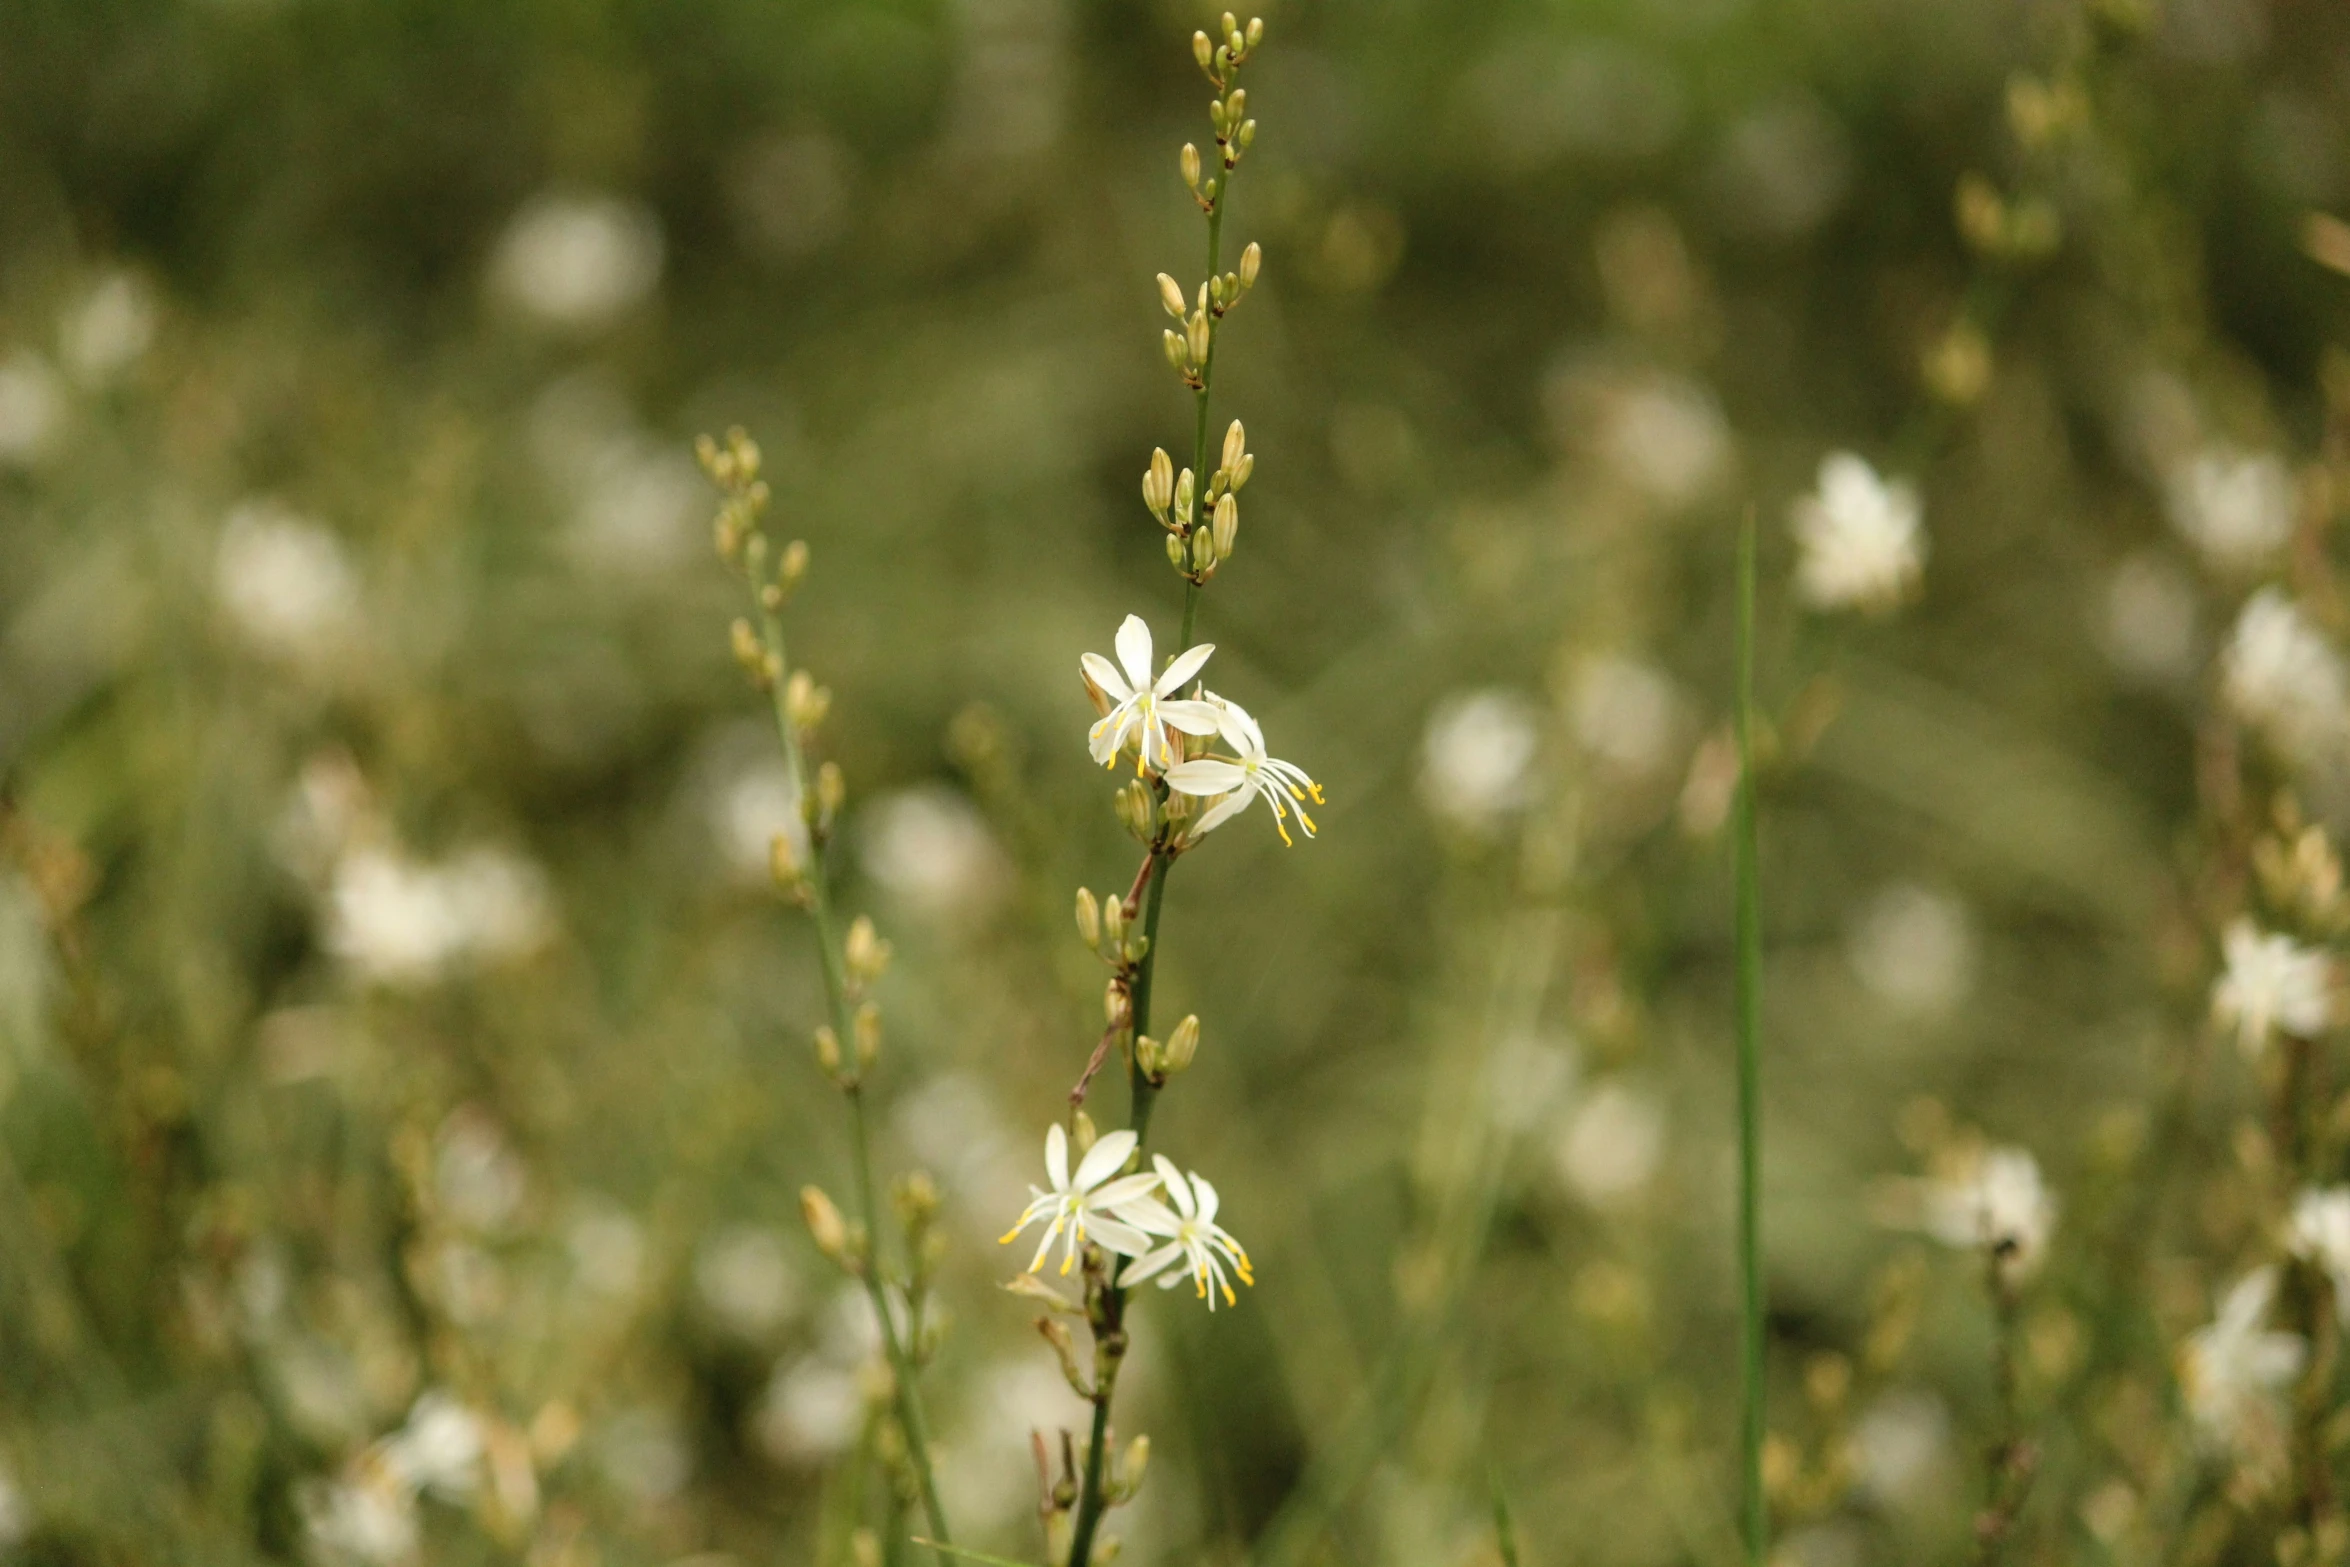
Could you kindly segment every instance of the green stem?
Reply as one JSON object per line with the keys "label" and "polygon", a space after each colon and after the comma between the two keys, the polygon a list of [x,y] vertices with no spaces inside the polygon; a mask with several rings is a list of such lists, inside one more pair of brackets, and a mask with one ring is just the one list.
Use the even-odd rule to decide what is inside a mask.
{"label": "green stem", "polygon": [[1760,954],[1757,831],[1752,731],[1755,591],[1755,524],[1750,510],[1740,533],[1737,571],[1736,728],[1740,762],[1735,821],[1736,1028],[1739,1140],[1739,1254],[1742,1283],[1742,1517],[1749,1567],[1762,1567],[1767,1547],[1767,1522],[1762,1473],[1765,1420],[1765,1303],[1760,1244],[1760,1119],[1759,1110]]}
{"label": "green stem", "polygon": [[[1092,1434],[1067,1567],[1090,1567],[1091,1553],[1105,1507],[1102,1482],[1113,1378],[1103,1376],[1098,1348]],[[1158,953],[1158,932],[1166,878],[1173,856],[1158,857],[1151,874],[1144,913],[1145,950],[1131,987],[1131,1036],[1140,1039],[1149,1027],[1149,1006]],[[1211,317],[1209,344],[1195,398],[1195,432],[1192,500],[1187,523],[1192,530],[1204,524],[1204,503],[1210,475],[1208,452],[1211,389],[1217,337],[1216,318]],[[1217,277],[1220,266],[1221,225],[1234,169],[1222,168],[1215,199],[1207,214],[1207,278]],[[1138,1065],[1130,1065],[1130,1123],[1139,1140],[1145,1138],[1157,1091]],[[1193,645],[1200,584],[1187,576],[1178,652]],[[1125,1292],[1113,1286],[1108,1291],[1112,1319],[1122,1315]]]}
{"label": "green stem", "polygon": [[[867,1255],[859,1271],[876,1316],[894,1383],[895,1403],[931,1537],[944,1546],[952,1537],[933,1477],[926,1425],[916,1382],[916,1367],[897,1330],[882,1281],[880,1263],[880,1208],[875,1195],[868,1122],[860,1083],[851,1082],[844,1090],[850,1109],[858,1215],[867,1236]],[[836,1038],[851,1049],[856,1035],[849,1007],[844,965],[819,846],[813,842],[804,883],[819,953],[829,1015]],[[784,693],[790,667],[779,613],[758,604],[764,644],[772,665],[771,706],[788,767],[801,801],[814,799],[813,784]],[[755,604],[759,585],[754,571],[752,585]]]}

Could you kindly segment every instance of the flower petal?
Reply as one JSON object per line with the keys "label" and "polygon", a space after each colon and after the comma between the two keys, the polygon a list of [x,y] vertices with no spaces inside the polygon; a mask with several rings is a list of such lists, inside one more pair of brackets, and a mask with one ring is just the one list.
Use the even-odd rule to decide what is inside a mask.
{"label": "flower petal", "polygon": [[1144,691],[1152,688],[1152,636],[1146,623],[1138,616],[1129,614],[1122,623],[1115,639],[1115,649],[1133,690]]}
{"label": "flower petal", "polygon": [[1123,1205],[1135,1203],[1147,1198],[1160,1185],[1160,1176],[1151,1172],[1142,1172],[1108,1182],[1087,1195],[1088,1206],[1097,1211],[1119,1212]]}
{"label": "flower petal", "polygon": [[1204,1225],[1212,1225],[1220,1206],[1220,1197],[1216,1190],[1206,1179],[1195,1172],[1189,1178],[1198,1203],[1198,1219]]}
{"label": "flower petal", "polygon": [[1110,661],[1097,654],[1088,652],[1081,655],[1081,667],[1086,676],[1116,702],[1124,702],[1132,696],[1133,688]]}
{"label": "flower petal", "polygon": [[1265,753],[1265,744],[1260,726],[1246,710],[1235,702],[1218,697],[1220,733],[1246,759],[1261,759]]}
{"label": "flower petal", "polygon": [[1208,810],[1193,829],[1195,836],[1203,835],[1221,825],[1246,808],[1255,796],[1256,790],[1244,788],[1231,793]]}
{"label": "flower petal", "polygon": [[1193,1218],[1197,1211],[1191,1190],[1182,1173],[1174,1163],[1162,1154],[1154,1156],[1153,1163],[1175,1207],[1186,1220]]}
{"label": "flower petal", "polygon": [[1164,722],[1191,735],[1205,736],[1217,733],[1219,724],[1219,712],[1213,705],[1202,701],[1163,699],[1157,703],[1157,711]]}
{"label": "flower petal", "polygon": [[1045,1143],[1045,1158],[1048,1175],[1056,1192],[1065,1192],[1069,1186],[1067,1154],[1068,1143],[1066,1131],[1056,1122],[1048,1127]]}
{"label": "flower petal", "polygon": [[1088,1238],[1106,1250],[1130,1257],[1142,1255],[1151,1249],[1151,1238],[1143,1232],[1113,1219],[1097,1215],[1087,1225]]}
{"label": "flower petal", "polygon": [[1180,1220],[1165,1204],[1152,1197],[1146,1196],[1118,1203],[1113,1209],[1116,1218],[1152,1234],[1172,1236],[1179,1231]]}
{"label": "flower petal", "polygon": [[1205,797],[1220,795],[1238,787],[1245,781],[1246,772],[1235,763],[1215,758],[1202,758],[1182,763],[1169,770],[1165,776],[1170,787],[1184,794]]}
{"label": "flower petal", "polygon": [[1132,1130],[1120,1130],[1103,1135],[1084,1156],[1077,1169],[1073,1184],[1075,1190],[1088,1191],[1118,1171],[1132,1153],[1139,1139]]}
{"label": "flower petal", "polygon": [[1214,649],[1214,644],[1200,644],[1186,650],[1174,659],[1167,670],[1155,683],[1154,689],[1162,696],[1171,695],[1189,681],[1208,660]]}
{"label": "flower petal", "polygon": [[1134,1287],[1160,1274],[1183,1254],[1183,1247],[1171,1243],[1149,1252],[1128,1263],[1119,1276],[1120,1287]]}

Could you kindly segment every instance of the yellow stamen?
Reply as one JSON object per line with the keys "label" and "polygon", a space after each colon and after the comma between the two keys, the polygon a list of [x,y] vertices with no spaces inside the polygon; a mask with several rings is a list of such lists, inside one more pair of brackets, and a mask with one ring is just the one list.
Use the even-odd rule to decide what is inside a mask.
{"label": "yellow stamen", "polygon": [[1221,1285],[1225,1301],[1228,1306],[1236,1305],[1236,1296],[1228,1282],[1219,1281]]}
{"label": "yellow stamen", "polygon": [[999,1240],[999,1245],[1008,1244],[1019,1235],[1025,1227],[1024,1223],[1005,1233]]}
{"label": "yellow stamen", "polygon": [[1298,817],[1305,830],[1311,835],[1319,830],[1301,806],[1296,809]]}

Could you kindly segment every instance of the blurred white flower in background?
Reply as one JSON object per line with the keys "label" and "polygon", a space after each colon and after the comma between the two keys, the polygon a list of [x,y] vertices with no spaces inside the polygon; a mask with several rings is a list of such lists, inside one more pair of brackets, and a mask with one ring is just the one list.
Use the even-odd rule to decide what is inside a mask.
{"label": "blurred white flower in background", "polygon": [[763,1338],[779,1327],[798,1304],[798,1283],[780,1239],[772,1229],[753,1225],[734,1225],[707,1236],[695,1252],[693,1275],[699,1298],[718,1324],[746,1341]]}
{"label": "blurred white flower in background", "polygon": [[1876,1500],[1889,1505],[1914,1505],[1924,1497],[1950,1457],[1951,1420],[1946,1404],[1933,1392],[1919,1388],[1900,1388],[1886,1392],[1861,1413],[1852,1429],[1852,1448],[1856,1481]]}
{"label": "blurred white flower in background", "polygon": [[2104,651],[2120,673],[2148,685],[2175,685],[2187,681],[2197,670],[2198,612],[2195,588],[2184,572],[2165,558],[2150,553],[2131,556],[2114,569],[2106,585],[2098,631]]}
{"label": "blurred white flower in background", "polygon": [[364,846],[345,854],[336,866],[328,890],[326,945],[364,979],[398,986],[429,982],[458,961],[500,961],[526,955],[544,942],[551,930],[552,912],[544,875],[535,864],[501,848],[480,847],[441,864],[424,863],[384,847]]}
{"label": "blurred white flower in background", "polygon": [[808,864],[809,842],[806,824],[801,815],[798,782],[780,756],[767,755],[737,767],[717,785],[713,802],[711,828],[722,852],[739,880],[765,882],[771,874],[771,844],[779,833],[791,843],[795,864]]}
{"label": "blurred white flower in background", "polygon": [[152,290],[139,275],[122,269],[106,273],[77,304],[64,313],[60,324],[59,355],[68,372],[82,385],[96,387],[110,381],[141,358],[152,344],[158,313]]}
{"label": "blurred white flower in background", "polygon": [[1685,507],[1704,497],[1727,474],[1732,454],[1730,429],[1717,401],[1707,388],[1684,379],[1666,377],[1639,382],[1607,401],[1600,446],[1611,467],[1652,500],[1668,508]]}
{"label": "blurred white flower in background", "polygon": [[1884,480],[1866,460],[1850,452],[1835,452],[1822,459],[1815,490],[1797,500],[1791,510],[1792,527],[1800,550],[1796,589],[1807,603],[1821,610],[1858,609],[1873,613],[1887,613],[1916,591],[1928,546],[1921,524],[1922,506],[1914,488],[1906,482]]}
{"label": "blurred white flower in background", "polygon": [[666,571],[699,558],[703,546],[703,481],[679,444],[659,438],[642,428],[619,384],[607,374],[585,370],[553,380],[533,401],[528,422],[531,451],[545,479],[571,512],[562,545],[580,565],[621,575]]}
{"label": "blurred white flower in background", "polygon": [[2209,1444],[2252,1456],[2274,1451],[2281,1442],[2280,1392],[2299,1372],[2306,1357],[2306,1345],[2300,1336],[2264,1326],[2278,1286],[2278,1268],[2266,1265],[2247,1274],[2221,1300],[2213,1322],[2189,1336],[2180,1353],[2180,1382],[2200,1434]]}
{"label": "blurred white flower in background", "polygon": [[1572,680],[1570,706],[1574,735],[1585,750],[1633,778],[1647,778],[1669,765],[1682,731],[1683,707],[1679,692],[1671,678],[1646,663],[1610,653],[1582,662]]}
{"label": "blurred white flower in background", "polygon": [[451,1500],[463,1501],[477,1489],[486,1448],[484,1430],[480,1417],[444,1389],[424,1391],[412,1407],[404,1427],[380,1445],[384,1466],[412,1492],[429,1491]]}
{"label": "blurred white flower in background", "polygon": [[1479,832],[1491,829],[1504,816],[1525,806],[1530,794],[1530,773],[1539,742],[1535,706],[1523,696],[1508,690],[1488,689],[1451,695],[1436,707],[1425,731],[1420,785],[1423,800],[1433,813],[1455,825]]}
{"label": "blurred white flower in background", "polygon": [[502,297],[549,326],[583,330],[602,326],[648,296],[659,280],[665,253],[661,231],[653,214],[641,204],[605,195],[548,193],[534,198],[515,215],[499,242],[491,266],[491,284]]}
{"label": "blurred white flower in background", "polygon": [[2164,500],[2173,527],[2217,570],[2242,574],[2252,573],[2273,562],[2289,542],[2295,523],[2295,487],[2291,472],[2277,456],[2215,446],[2174,467],[2165,477]]}
{"label": "blurred white flower in background", "polygon": [[2328,1188],[2305,1188],[2295,1199],[2288,1229],[2288,1243],[2292,1253],[2321,1267],[2331,1282],[2337,1314],[2350,1323],[2350,1186],[2339,1185]]}
{"label": "blurred white flower in background", "polygon": [[2281,590],[2267,586],[2245,602],[2222,660],[2222,693],[2240,718],[2258,729],[2289,760],[2307,761],[2339,745],[2350,723],[2345,710],[2346,680],[2342,659],[2328,640]]}
{"label": "blurred white flower in background", "polygon": [[863,1425],[867,1404],[865,1381],[856,1371],[810,1357],[777,1364],[752,1415],[753,1431],[763,1450],[779,1464],[817,1463],[847,1450]]}
{"label": "blurred white flower in background", "polygon": [[1997,1254],[2008,1277],[2019,1281],[2035,1273],[2043,1260],[2057,1219],[2056,1202],[2044,1184],[2037,1162],[2027,1150],[2011,1147],[1996,1147],[1977,1153],[1957,1167],[1924,1183],[1924,1228],[1943,1244],[1959,1249],[1984,1250]]}
{"label": "blurred white flower in background", "polygon": [[1965,905],[1952,895],[1904,881],[1884,887],[1862,905],[1846,932],[1846,958],[1855,976],[1870,993],[1895,1010],[1921,1017],[1945,1015],[1972,990],[1978,965],[1978,947],[1973,922]]}
{"label": "blurred white flower in background", "polygon": [[646,1244],[642,1225],[626,1210],[606,1199],[587,1199],[575,1212],[565,1233],[566,1247],[579,1282],[591,1293],[612,1300],[626,1299],[635,1293],[643,1278]]}
{"label": "blurred white flower in background", "polygon": [[433,1165],[434,1193],[444,1213],[460,1225],[477,1233],[494,1234],[505,1229],[519,1213],[527,1188],[527,1171],[492,1116],[473,1106],[459,1106],[445,1118],[436,1134]]}
{"label": "blurred white flower in background", "polygon": [[866,874],[898,903],[917,915],[942,922],[986,913],[1000,903],[1011,881],[1012,865],[977,810],[960,791],[933,783],[899,791],[877,800],[866,809],[859,824],[860,859]]}
{"label": "blurred white flower in background", "polygon": [[602,1471],[615,1488],[641,1506],[655,1506],[675,1496],[692,1476],[693,1455],[675,1416],[667,1410],[647,1405],[620,1412],[605,1428],[597,1445]]}
{"label": "blurred white flower in background", "polygon": [[1556,1167],[1568,1187],[1586,1203],[1602,1210],[1617,1207],[1643,1190],[1655,1176],[1664,1152],[1666,1124],[1663,1108],[1649,1095],[1612,1081],[1597,1088],[1573,1111],[1553,1150]]}
{"label": "blurred white flower in background", "polygon": [[359,603],[358,579],[342,545],[332,532],[274,501],[256,498],[237,505],[226,519],[215,558],[214,589],[216,599],[246,638],[267,651],[294,659],[314,656],[349,642]]}
{"label": "blurred white flower in background", "polygon": [[2240,918],[2230,924],[2223,938],[2224,969],[2214,983],[2210,1002],[2215,1021],[2235,1032],[2239,1046],[2248,1057],[2266,1049],[2275,1030],[2309,1039],[2326,1030],[2336,1014],[2335,972],[2332,960],[2324,951],[2302,945],[2288,935],[2261,932],[2250,919]]}
{"label": "blurred white flower in background", "polygon": [[[1069,1422],[1072,1405],[1068,1384],[1048,1356],[1021,1356],[996,1362],[975,1377],[959,1426],[939,1448],[937,1477],[943,1500],[958,1529],[977,1533],[1035,1521],[1035,1475],[1028,1444],[1031,1431],[1051,1432]],[[1124,1376],[1133,1376],[1149,1364],[1146,1358],[1130,1356]],[[1155,1459],[1150,1486],[1162,1484]],[[1121,1394],[1131,1391],[1122,1379]]]}
{"label": "blurred white flower in background", "polygon": [[40,355],[29,350],[19,350],[0,360],[0,467],[29,467],[51,454],[63,434],[66,416],[65,393],[56,373]]}
{"label": "blurred white flower in background", "polygon": [[332,1567],[390,1567],[413,1560],[420,1541],[413,1495],[393,1476],[379,1468],[340,1481],[309,1481],[296,1489],[296,1502],[313,1556]]}

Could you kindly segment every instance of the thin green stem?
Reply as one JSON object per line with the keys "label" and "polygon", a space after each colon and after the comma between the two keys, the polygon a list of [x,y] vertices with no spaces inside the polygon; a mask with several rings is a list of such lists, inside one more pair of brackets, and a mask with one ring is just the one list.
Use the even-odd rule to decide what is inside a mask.
{"label": "thin green stem", "polygon": [[[1098,1343],[1092,1434],[1066,1567],[1088,1567],[1106,1503],[1103,1490],[1104,1456],[1115,1375],[1105,1375]],[[1147,942],[1130,991],[1131,1037],[1141,1039],[1148,1027],[1152,986],[1159,950],[1159,925],[1167,874],[1174,856],[1157,856],[1146,895],[1143,931]],[[1190,530],[1205,525],[1205,499],[1209,481],[1209,428],[1212,379],[1219,317],[1210,316],[1208,352],[1200,367],[1200,384],[1195,393],[1195,431],[1192,502],[1186,521]],[[1234,169],[1221,168],[1214,200],[1207,213],[1207,279],[1216,278],[1220,267],[1221,226]],[[1157,1090],[1138,1064],[1130,1064],[1130,1129],[1145,1139]],[[1193,645],[1200,584],[1187,575],[1178,652]],[[1113,1319],[1121,1316],[1126,1292],[1110,1285],[1108,1307]]]}
{"label": "thin green stem", "polygon": [[1742,1284],[1742,1517],[1748,1564],[1760,1567],[1765,1558],[1768,1532],[1762,1473],[1765,1426],[1765,1301],[1760,1242],[1760,951],[1757,830],[1752,730],[1755,592],[1755,526],[1751,510],[1742,525],[1738,549],[1736,628],[1736,729],[1740,763],[1735,819],[1736,1030],[1739,1138],[1739,1255]]}
{"label": "thin green stem", "polygon": [[[844,1090],[850,1109],[858,1216],[867,1237],[867,1254],[859,1271],[878,1322],[893,1380],[897,1413],[932,1539],[944,1545],[952,1536],[937,1494],[913,1360],[897,1330],[880,1272],[880,1209],[875,1192],[868,1122],[860,1083],[851,1083]],[[847,1044],[855,1039],[844,964],[819,848],[811,846],[811,863],[803,880],[817,941],[829,1015],[836,1038]],[[771,707],[788,768],[800,799],[814,799],[813,783],[784,692],[790,668],[780,615],[759,601],[755,571],[751,585],[770,666]]]}

